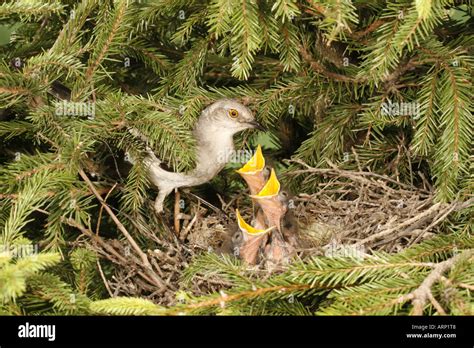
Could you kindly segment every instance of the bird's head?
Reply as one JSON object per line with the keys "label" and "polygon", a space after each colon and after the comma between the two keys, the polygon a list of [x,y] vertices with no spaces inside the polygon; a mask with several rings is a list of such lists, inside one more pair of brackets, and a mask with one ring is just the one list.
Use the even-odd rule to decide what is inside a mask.
{"label": "bird's head", "polygon": [[242,104],[232,99],[222,99],[215,102],[206,108],[203,113],[205,120],[223,132],[227,131],[233,134],[243,130],[253,128],[261,130],[265,129],[256,120],[251,110]]}

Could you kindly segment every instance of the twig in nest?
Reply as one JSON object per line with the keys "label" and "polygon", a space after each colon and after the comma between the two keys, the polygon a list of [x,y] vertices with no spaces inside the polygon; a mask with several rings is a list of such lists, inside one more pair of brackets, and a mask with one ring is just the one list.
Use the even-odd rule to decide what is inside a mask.
{"label": "twig in nest", "polygon": [[189,191],[187,192],[184,193],[195,198],[200,202],[201,202],[217,213],[226,217],[228,216],[220,209],[209,202],[198,196]]}
{"label": "twig in nest", "polygon": [[375,240],[386,236],[390,235],[396,231],[412,225],[421,220],[429,217],[440,209],[441,205],[440,203],[437,203],[431,207],[427,210],[411,218],[392,228],[386,229],[378,233],[374,234],[355,243],[355,246],[359,246]]}
{"label": "twig in nest", "polygon": [[180,237],[179,237],[181,241],[184,241],[186,238],[191,229],[196,222],[200,215],[200,203],[198,200],[198,205],[196,211],[196,212],[193,218],[190,222],[186,227]]}
{"label": "twig in nest", "polygon": [[[385,181],[396,185],[402,188],[413,190],[414,188],[409,185],[402,183],[391,178],[386,176],[371,172],[361,171],[352,171],[339,169],[336,165],[329,161],[328,160],[328,164],[333,168],[315,168],[310,166],[302,161],[297,159],[295,159],[286,161],[289,163],[296,163],[302,165],[307,169],[298,170],[294,170],[288,174],[295,175],[306,173],[327,174],[340,176],[343,177],[358,181],[365,181],[363,177],[371,177]],[[427,190],[418,189],[421,193],[429,194]],[[365,182],[374,184],[376,182],[370,181]]]}
{"label": "twig in nest", "polygon": [[114,295],[111,290],[107,280],[104,274],[99,260],[97,260],[97,264],[99,272],[100,275],[108,292],[110,296],[110,297],[114,297]]}
{"label": "twig in nest", "polygon": [[77,228],[78,229],[85,235],[89,237],[93,241],[100,245],[111,254],[116,257],[116,260],[112,260],[118,263],[120,262],[125,263],[127,263],[127,260],[121,255],[110,245],[103,240],[100,236],[96,235],[91,231],[82,225],[76,222],[74,219],[69,218],[67,219],[62,219],[62,221],[73,227]]}
{"label": "twig in nest", "polygon": [[426,190],[402,183],[385,176],[371,172],[342,170],[328,161],[330,168],[314,168],[299,160],[293,160],[289,162],[300,164],[302,168],[289,174],[294,176],[305,172],[308,178],[315,175],[320,175],[327,179],[319,183],[318,192],[311,195],[299,195],[299,200],[304,202],[305,211],[312,213],[305,218],[309,224],[315,219],[324,225],[335,226],[332,236],[342,243],[347,242],[356,246],[364,245],[368,247],[386,251],[399,250],[417,242],[426,236],[428,232],[436,233],[438,226],[444,221],[449,218],[454,211],[460,211],[474,202],[474,197],[463,202],[453,202],[449,204],[434,203],[434,194]]}
{"label": "twig in nest", "polygon": [[[370,238],[374,237],[378,238],[382,235],[387,235],[396,230],[401,230],[397,233],[389,237],[389,239],[377,243],[376,245],[382,245],[401,237],[405,236],[411,233],[416,227],[424,222],[426,222],[424,218],[430,218],[426,214],[439,203],[437,203],[425,212],[418,215],[391,229],[383,231],[375,235],[373,235],[360,242],[361,244],[368,241]],[[472,204],[474,200],[473,198],[465,202],[454,202],[439,210],[437,214],[429,225],[418,232],[417,236],[408,245],[408,247],[419,242],[425,233],[443,221],[454,211],[459,211]],[[406,229],[401,229],[406,227]]]}
{"label": "twig in nest", "polygon": [[470,206],[474,202],[474,198],[472,198],[468,200],[468,201],[460,203],[461,202],[456,202],[447,207],[446,210],[439,214],[440,216],[421,232],[416,238],[410,245],[413,244],[417,243],[422,237],[425,232],[430,230],[431,228],[439,223],[445,219],[451,212],[460,210]]}

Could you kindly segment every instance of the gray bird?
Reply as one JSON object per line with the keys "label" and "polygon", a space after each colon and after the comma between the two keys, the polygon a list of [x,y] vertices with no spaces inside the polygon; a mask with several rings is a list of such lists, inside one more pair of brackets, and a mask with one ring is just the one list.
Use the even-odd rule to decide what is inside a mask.
{"label": "gray bird", "polygon": [[157,186],[159,193],[155,202],[155,210],[159,213],[163,211],[163,204],[165,197],[176,188],[196,186],[208,182],[222,170],[230,158],[234,150],[233,135],[246,129],[254,128],[264,130],[262,126],[256,121],[252,112],[245,106],[235,100],[227,99],[220,99],[203,110],[195,126],[193,133],[196,140],[196,167],[191,171],[186,173],[170,172],[160,167],[161,161],[150,151],[144,162],[148,165],[150,179],[153,184]]}

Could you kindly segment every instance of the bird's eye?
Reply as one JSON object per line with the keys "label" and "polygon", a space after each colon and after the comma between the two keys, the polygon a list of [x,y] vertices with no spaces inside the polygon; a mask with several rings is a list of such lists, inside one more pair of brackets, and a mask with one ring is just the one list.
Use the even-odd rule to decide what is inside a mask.
{"label": "bird's eye", "polygon": [[238,117],[239,114],[237,110],[235,109],[230,109],[228,113],[231,118],[235,118]]}

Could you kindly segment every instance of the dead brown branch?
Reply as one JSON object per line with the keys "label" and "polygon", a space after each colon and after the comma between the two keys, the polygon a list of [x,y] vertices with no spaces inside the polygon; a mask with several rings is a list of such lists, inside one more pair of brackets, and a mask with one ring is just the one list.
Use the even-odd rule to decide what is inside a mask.
{"label": "dead brown branch", "polygon": [[428,276],[424,280],[418,288],[409,294],[405,295],[406,298],[410,298],[413,304],[412,315],[422,315],[427,302],[429,299],[439,314],[446,314],[439,304],[434,298],[431,290],[434,284],[440,280],[444,273],[445,273],[455,266],[460,261],[468,259],[474,256],[474,250],[470,249],[462,252],[445,261],[438,263]]}
{"label": "dead brown branch", "polygon": [[89,179],[82,169],[79,172],[79,174],[99,201],[109,215],[122,233],[126,238],[132,247],[139,256],[144,267],[146,271],[146,278],[151,278],[153,283],[157,286],[164,291],[167,286],[156,274],[153,270],[151,265],[145,253],[141,249],[122,223],[120,221],[113,212],[111,208],[107,205],[96,189],[93,183]]}

